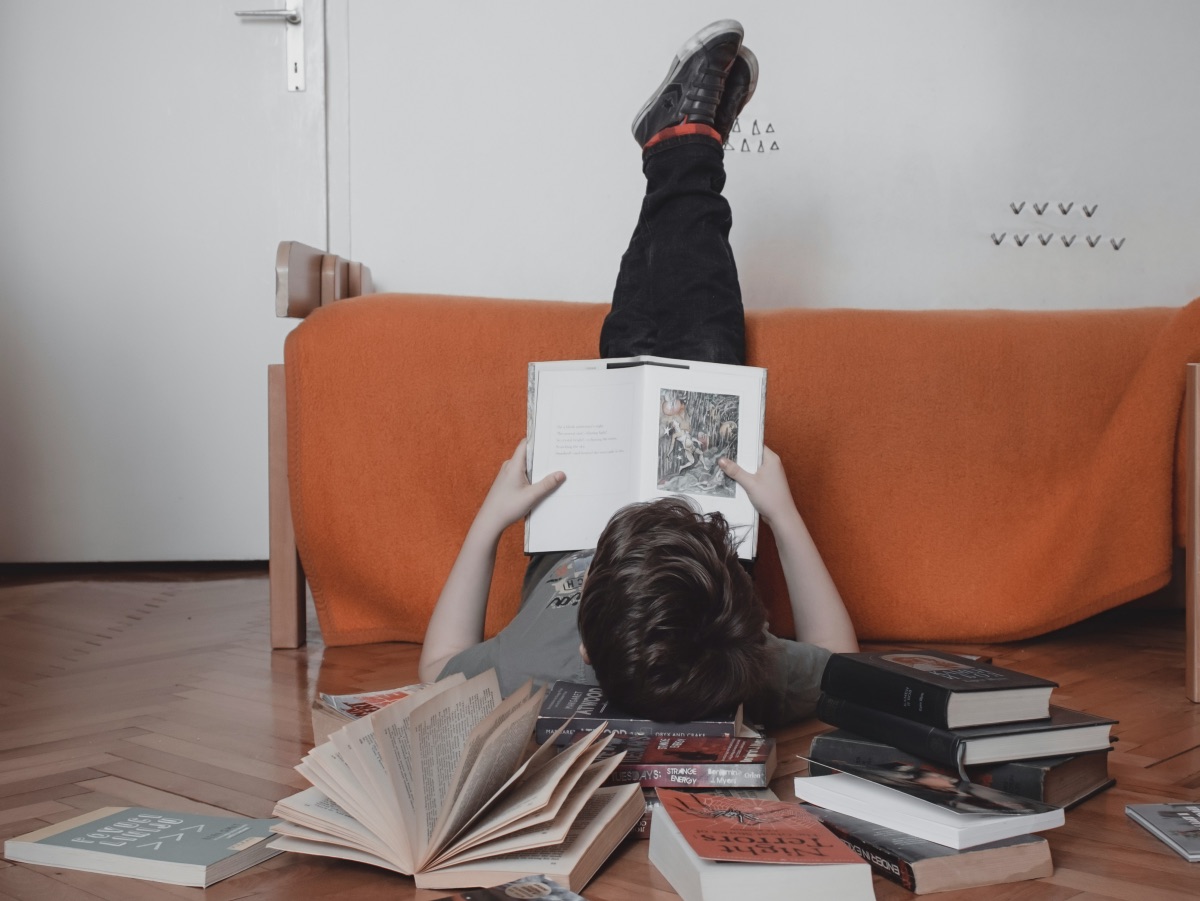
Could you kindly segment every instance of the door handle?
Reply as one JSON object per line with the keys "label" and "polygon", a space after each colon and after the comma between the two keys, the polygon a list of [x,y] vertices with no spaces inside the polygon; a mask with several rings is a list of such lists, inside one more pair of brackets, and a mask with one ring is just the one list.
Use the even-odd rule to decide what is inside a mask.
{"label": "door handle", "polygon": [[235,15],[245,20],[264,22],[283,22],[286,26],[286,82],[289,93],[304,91],[306,86],[305,73],[305,49],[304,28],[301,10],[304,0],[284,0],[287,8],[279,9],[247,10],[235,11]]}
{"label": "door handle", "polygon": [[302,19],[300,11],[287,9],[273,10],[252,10],[236,11],[234,15],[250,19],[267,20],[281,20],[288,24],[296,25],[301,24]]}

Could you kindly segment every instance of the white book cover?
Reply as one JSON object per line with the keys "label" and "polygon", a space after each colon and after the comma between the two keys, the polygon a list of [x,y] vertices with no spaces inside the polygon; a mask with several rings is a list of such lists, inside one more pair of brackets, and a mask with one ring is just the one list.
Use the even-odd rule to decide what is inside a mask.
{"label": "white book cover", "polygon": [[528,388],[527,467],[532,482],[561,469],[568,478],[526,519],[525,548],[527,553],[592,548],[612,514],[627,504],[675,495],[687,496],[702,513],[721,512],[735,530],[740,558],[753,559],[757,551],[758,515],[743,489],[723,474],[716,462],[722,455],[755,472],[762,460],[766,369],[642,356],[628,358],[530,363]]}
{"label": "white book cover", "polygon": [[[829,775],[795,777],[794,790],[799,800],[959,850],[1020,835],[1030,834],[1063,825],[1065,818],[1062,809],[943,776],[938,786],[922,786],[924,798],[908,793],[910,787],[882,784],[849,772],[836,772]],[[867,768],[857,767],[855,773],[865,773]]]}

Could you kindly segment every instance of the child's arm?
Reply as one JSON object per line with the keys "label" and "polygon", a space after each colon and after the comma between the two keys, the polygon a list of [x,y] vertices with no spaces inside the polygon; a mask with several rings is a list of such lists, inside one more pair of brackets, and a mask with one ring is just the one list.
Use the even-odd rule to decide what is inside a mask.
{"label": "child's arm", "polygon": [[779,457],[768,448],[764,448],[763,461],[756,473],[750,473],[731,460],[723,459],[719,462],[725,474],[744,488],[758,512],[769,524],[775,537],[790,599],[797,639],[838,652],[858,651],[856,634],[841,597],[796,507]]}
{"label": "child's arm", "polygon": [[419,665],[419,677],[422,682],[434,682],[450,657],[482,641],[485,612],[499,538],[505,529],[522,518],[565,480],[563,472],[554,472],[531,486],[525,472],[525,443],[522,439],[511,458],[503,463],[469,530],[437,601],[426,632]]}

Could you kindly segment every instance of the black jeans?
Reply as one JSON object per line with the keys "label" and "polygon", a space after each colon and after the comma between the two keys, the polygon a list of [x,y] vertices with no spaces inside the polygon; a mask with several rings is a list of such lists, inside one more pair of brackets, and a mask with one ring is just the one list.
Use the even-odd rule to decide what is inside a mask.
{"label": "black jeans", "polygon": [[725,182],[724,151],[715,140],[697,135],[668,139],[644,152],[642,168],[647,180],[646,195],[629,247],[622,258],[611,307],[601,330],[600,357],[620,357],[646,354],[705,362],[745,364],[744,314],[736,266],[728,240],[731,223],[730,206],[721,193]]}

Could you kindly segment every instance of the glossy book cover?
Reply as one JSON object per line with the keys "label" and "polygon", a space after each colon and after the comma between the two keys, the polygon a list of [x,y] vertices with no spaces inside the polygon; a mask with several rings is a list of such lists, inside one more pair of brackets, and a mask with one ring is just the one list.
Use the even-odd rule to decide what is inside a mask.
{"label": "glossy book cover", "polygon": [[658,789],[661,813],[669,815],[689,846],[703,859],[717,861],[808,865],[819,864],[859,864],[861,859],[812,815],[795,803]]}

